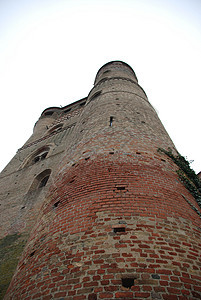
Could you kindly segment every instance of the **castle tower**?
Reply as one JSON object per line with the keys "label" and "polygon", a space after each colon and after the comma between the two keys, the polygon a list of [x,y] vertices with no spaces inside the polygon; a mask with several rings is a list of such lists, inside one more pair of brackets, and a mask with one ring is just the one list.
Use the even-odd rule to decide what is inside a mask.
{"label": "castle tower", "polygon": [[154,109],[149,102],[145,93],[138,83],[135,73],[129,65],[119,61],[115,61],[106,64],[98,71],[93,88],[87,97],[63,108],[53,107],[44,111],[35,126],[33,134],[1,174],[1,204],[3,215],[1,219],[1,231],[2,267],[3,273],[1,280],[5,292],[10,281],[10,284],[4,299],[71,299],[76,300],[87,299],[201,299],[201,249],[200,208],[194,197],[179,179],[177,172],[178,167],[174,160],[158,148],[167,150],[171,147],[173,157],[178,155],[174,145],[160,121]]}

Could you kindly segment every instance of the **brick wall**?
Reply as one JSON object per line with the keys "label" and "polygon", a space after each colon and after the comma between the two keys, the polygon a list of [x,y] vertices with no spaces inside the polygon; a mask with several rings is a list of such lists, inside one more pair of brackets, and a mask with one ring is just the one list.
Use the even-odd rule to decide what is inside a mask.
{"label": "brick wall", "polygon": [[[199,299],[201,282],[200,270],[201,262],[200,252],[201,248],[199,227],[200,219],[181,195],[181,192],[196,205],[191,197],[178,181],[176,176],[160,168],[156,169],[130,159],[121,161],[120,157],[110,159],[106,156],[100,157],[95,160],[88,159],[79,161],[79,165],[72,166],[57,182],[57,188],[51,191],[50,195],[44,204],[38,223],[32,234],[23,256],[18,266],[18,270],[11,284],[10,295],[16,299],[57,299],[120,299],[146,298],[151,299]],[[132,278],[135,282],[130,288],[122,286],[122,278]],[[123,228],[125,232],[117,230]]]}

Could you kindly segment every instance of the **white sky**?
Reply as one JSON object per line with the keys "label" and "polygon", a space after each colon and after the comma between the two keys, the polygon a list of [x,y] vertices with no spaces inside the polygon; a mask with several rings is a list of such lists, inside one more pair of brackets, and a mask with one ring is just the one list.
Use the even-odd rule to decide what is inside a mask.
{"label": "white sky", "polygon": [[44,109],[53,106],[64,106],[87,96],[92,87],[96,73],[102,65],[112,60],[123,60],[133,68],[138,78],[139,83],[145,91],[151,103],[157,111],[159,116],[180,153],[193,161],[192,166],[196,172],[201,171],[200,141],[201,87],[200,81],[201,63],[201,0],[195,0],[68,0],[0,0],[0,99],[1,103],[0,132],[1,139],[0,156],[0,170],[4,168],[17,151],[31,135],[35,123]]}

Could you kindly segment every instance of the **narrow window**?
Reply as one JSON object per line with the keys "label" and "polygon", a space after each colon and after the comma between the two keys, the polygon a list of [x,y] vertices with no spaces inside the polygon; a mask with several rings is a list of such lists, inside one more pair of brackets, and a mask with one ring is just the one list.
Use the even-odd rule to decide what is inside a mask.
{"label": "narrow window", "polygon": [[113,120],[113,116],[110,116],[110,127],[112,127]]}
{"label": "narrow window", "polygon": [[22,168],[28,166],[30,166],[45,159],[47,156],[49,152],[50,148],[49,146],[44,146],[40,148],[35,151],[30,156],[25,159],[21,167]]}
{"label": "narrow window", "polygon": [[34,159],[34,163],[38,162],[40,159],[39,155],[38,157],[37,155]]}
{"label": "narrow window", "polygon": [[94,95],[92,95],[91,99],[90,97],[90,101],[91,101],[95,100],[99,95],[100,97],[100,95],[102,91],[96,91],[98,92],[94,93]]}
{"label": "narrow window", "polygon": [[117,187],[117,190],[125,190],[125,187],[121,186]]}
{"label": "narrow window", "polygon": [[43,152],[38,155],[35,157],[34,156],[33,163],[37,163],[37,162],[45,159],[48,153],[47,151],[45,152]]}
{"label": "narrow window", "polygon": [[34,255],[36,251],[35,249],[32,253],[31,252],[29,256],[31,257],[34,256]]}
{"label": "narrow window", "polygon": [[114,234],[115,233],[122,233],[126,232],[126,226],[122,224],[120,225],[114,225],[112,226]]}
{"label": "narrow window", "polygon": [[121,232],[125,232],[125,227],[115,227],[117,228],[113,228],[114,233]]}
{"label": "narrow window", "polygon": [[45,186],[46,186],[50,176],[51,172],[51,170],[50,169],[46,169],[35,177],[31,186],[29,190],[29,192],[31,192],[39,189]]}
{"label": "narrow window", "polygon": [[60,201],[56,201],[58,202],[54,203],[53,207],[55,208],[58,207],[59,203],[60,205]]}
{"label": "narrow window", "polygon": [[46,177],[42,179],[39,185],[39,188],[46,186],[47,182],[49,178],[49,175],[46,176]]}
{"label": "narrow window", "polygon": [[107,70],[102,73],[105,74],[111,72],[111,70]]}
{"label": "narrow window", "polygon": [[54,112],[52,111],[48,111],[44,113],[45,116],[49,116],[53,115]]}
{"label": "narrow window", "polygon": [[45,159],[48,153],[49,152],[44,152],[46,153],[41,154],[41,160]]}

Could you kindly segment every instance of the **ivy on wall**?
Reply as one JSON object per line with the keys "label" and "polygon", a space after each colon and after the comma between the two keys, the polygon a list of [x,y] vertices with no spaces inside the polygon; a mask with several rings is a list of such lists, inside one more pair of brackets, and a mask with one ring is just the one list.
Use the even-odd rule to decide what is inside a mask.
{"label": "ivy on wall", "polygon": [[158,152],[161,152],[165,154],[170,158],[171,158],[174,163],[180,168],[176,171],[180,180],[188,190],[193,196],[198,204],[201,209],[201,182],[199,178],[196,174],[194,170],[190,167],[190,162],[184,157],[178,153],[177,155],[174,155],[171,148],[167,148],[169,149],[167,150],[161,148],[158,148]]}

